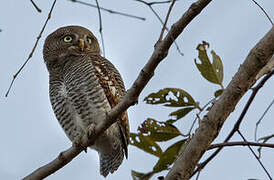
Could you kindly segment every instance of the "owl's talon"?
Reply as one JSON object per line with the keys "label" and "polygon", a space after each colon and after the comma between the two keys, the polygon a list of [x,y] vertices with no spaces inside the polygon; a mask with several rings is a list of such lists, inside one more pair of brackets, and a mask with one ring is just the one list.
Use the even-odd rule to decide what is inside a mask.
{"label": "owl's talon", "polygon": [[73,142],[73,146],[77,148],[82,148],[86,153],[87,151],[87,146],[86,148],[83,144],[82,146],[81,138],[82,140],[82,136],[78,135],[80,136],[75,137],[75,138]]}
{"label": "owl's talon", "polygon": [[97,126],[93,123],[89,125],[87,129],[87,133],[88,137],[92,137],[95,133],[95,127]]}

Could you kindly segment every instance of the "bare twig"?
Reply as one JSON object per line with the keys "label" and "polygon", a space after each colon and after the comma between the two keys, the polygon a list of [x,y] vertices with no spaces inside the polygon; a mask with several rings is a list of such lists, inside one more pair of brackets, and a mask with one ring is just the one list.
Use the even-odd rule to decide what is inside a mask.
{"label": "bare twig", "polygon": [[30,0],[32,4],[39,13],[43,12],[42,11],[34,2],[33,0]]}
{"label": "bare twig", "polygon": [[[226,138],[223,143],[224,143],[228,142],[237,130],[238,130],[243,119],[248,110],[256,95],[263,86],[268,79],[273,75],[274,71],[273,69],[268,75],[263,78],[257,86],[253,88],[253,91],[244,108],[238,119],[233,128],[229,134]],[[193,173],[191,176],[192,176],[199,171],[205,167],[217,154],[221,151],[223,147],[219,147],[215,152],[202,163],[198,166],[198,167]]]}
{"label": "bare twig", "polygon": [[[173,0],[160,1],[148,2],[141,0],[134,0],[140,2],[141,2],[148,5],[149,6],[160,4],[165,4],[173,2]],[[176,0],[174,1],[178,1],[180,0]]]}
{"label": "bare twig", "polygon": [[[152,6],[150,5],[163,4],[170,3],[174,0],[159,1],[150,2],[146,2],[141,0],[136,0],[137,1],[141,2],[142,1],[144,4],[144,2],[149,5]],[[178,1],[180,0],[176,0],[174,1]]]}
{"label": "bare twig", "polygon": [[267,13],[262,6],[261,6],[254,0],[252,0],[263,12],[266,16],[272,25],[273,26],[274,26],[273,22],[270,17]]}
{"label": "bare twig", "polygon": [[56,0],[54,0],[54,1],[48,14],[48,16],[38,36],[34,46],[27,59],[20,68],[13,76],[13,78],[7,92],[5,96],[7,97],[10,91],[13,84],[19,73],[20,73],[27,63],[31,58],[32,57],[35,50],[42,35],[42,33],[43,33],[48,22],[51,17],[52,12],[56,2]]}
{"label": "bare twig", "polygon": [[102,20],[100,8],[98,1],[99,0],[95,0],[96,2],[97,7],[98,11],[99,23],[99,30],[101,38],[102,45],[103,53],[102,53],[105,58],[105,49],[103,36],[102,27]]}
{"label": "bare twig", "polygon": [[[146,19],[146,18],[133,15],[121,12],[120,12],[113,10],[101,7],[100,6],[100,10],[108,12],[112,14],[122,15],[123,16],[137,19],[145,21]],[[97,8],[97,6],[92,4],[77,0],[69,0],[69,1],[78,3],[84,5],[95,8]]]}
{"label": "bare twig", "polygon": [[196,179],[197,180],[198,180],[201,172],[200,170],[197,174]]}
{"label": "bare twig", "polygon": [[[273,138],[274,138],[274,134],[271,135],[259,138],[258,141],[263,141],[263,143],[265,143],[269,140]],[[261,158],[261,153],[262,147],[260,147],[258,148],[259,158]]]}
{"label": "bare twig", "polygon": [[165,22],[164,22],[162,30],[160,36],[159,40],[161,41],[163,37],[165,29],[166,29],[166,27],[168,20],[169,17],[172,9],[174,5],[176,0],[173,0],[168,10],[168,12],[166,16]]}
{"label": "bare twig", "polygon": [[[249,144],[247,145],[249,149],[252,153],[263,169],[267,175],[270,180],[272,180],[272,178],[270,174],[265,167],[259,158],[250,146]],[[244,141],[244,142],[248,142],[247,141],[243,135],[240,131],[239,128],[237,131],[238,133]]]}
{"label": "bare twig", "polygon": [[191,133],[196,122],[200,117],[200,115],[205,109],[209,104],[216,100],[216,98],[211,99],[209,102],[207,102],[202,108],[198,109],[201,111],[200,112],[196,114],[196,117],[191,126],[188,132],[185,136],[190,136]]}
{"label": "bare twig", "polygon": [[274,134],[271,135],[259,138],[258,141],[263,141],[264,143],[271,139],[272,138],[274,138]]}
{"label": "bare twig", "polygon": [[255,135],[254,136],[256,142],[257,140],[257,133],[258,127],[262,120],[265,116],[270,108],[274,103],[274,98],[272,101],[266,109],[260,118],[256,123],[255,131]]}
{"label": "bare twig", "polygon": [[270,148],[274,148],[274,144],[262,143],[255,142],[243,141],[239,141],[235,142],[228,142],[215,144],[209,145],[211,146],[207,149],[210,150],[221,147],[237,146],[248,146],[246,145],[253,146],[266,147]]}
{"label": "bare twig", "polygon": [[[142,0],[136,0],[134,1],[140,2],[148,6],[150,9],[160,22],[167,32],[169,31],[169,28],[164,25],[165,24],[161,18],[158,14],[153,8],[152,6],[153,4],[148,3]],[[181,51],[179,47],[179,46],[176,41],[174,41],[174,45],[175,45],[178,52],[182,57],[184,55]]]}
{"label": "bare twig", "polygon": [[[86,147],[92,145],[98,136],[114,123],[115,123],[122,112],[123,112],[131,106],[138,102],[138,97],[153,75],[155,70],[159,64],[167,55],[169,49],[176,38],[181,34],[184,29],[201,11],[208,3],[193,11],[192,7],[174,24],[168,33],[163,40],[156,44],[154,48],[155,48],[153,53],[146,64],[141,71],[132,86],[127,92],[121,101],[112,109],[108,112],[107,116],[103,119],[98,119],[98,124],[96,125],[94,133],[92,137],[88,137],[87,134],[83,136],[81,144]],[[60,154],[58,157],[48,164],[36,170],[25,178],[25,180],[37,179],[42,177],[46,177],[64,166],[80,153],[84,149],[77,147],[71,147],[66,151]]]}

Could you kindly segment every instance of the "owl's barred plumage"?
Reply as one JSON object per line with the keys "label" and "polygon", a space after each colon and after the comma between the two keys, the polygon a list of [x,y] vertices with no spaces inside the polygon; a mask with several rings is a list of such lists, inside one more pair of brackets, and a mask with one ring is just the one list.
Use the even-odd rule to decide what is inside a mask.
{"label": "owl's barred plumage", "polygon": [[[98,119],[104,119],[107,112],[117,104],[125,94],[125,88],[121,77],[117,69],[106,59],[100,56],[100,51],[98,43],[93,34],[88,30],[79,26],[69,26],[60,28],[48,36],[45,42],[43,53],[45,62],[49,72],[50,90],[50,100],[57,119],[68,137],[73,142],[78,142],[82,135],[90,130],[88,128],[91,124],[95,125],[99,123]],[[129,138],[129,126],[127,113],[125,111],[119,118],[117,122],[111,125],[104,133],[100,135],[91,148],[99,152],[100,160],[100,173],[105,176],[116,171],[122,162],[125,154],[127,158],[127,149]]]}

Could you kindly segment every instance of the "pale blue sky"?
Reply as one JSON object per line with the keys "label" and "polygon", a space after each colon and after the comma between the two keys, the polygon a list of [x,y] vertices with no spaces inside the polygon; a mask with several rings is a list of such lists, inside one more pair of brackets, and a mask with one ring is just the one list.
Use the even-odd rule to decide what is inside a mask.
{"label": "pale blue sky", "polygon": [[[10,0],[1,2],[0,11],[0,28],[4,31],[0,32],[0,82],[0,111],[1,115],[0,138],[1,143],[0,154],[0,179],[10,180],[19,179],[41,166],[51,161],[62,151],[72,146],[60,127],[52,111],[48,95],[48,73],[42,58],[42,46],[46,36],[60,26],[75,24],[89,28],[100,39],[97,10],[89,7],[63,0],[58,0],[50,21],[32,58],[17,79],[7,99],[4,96],[13,75],[19,68],[28,56],[32,48],[49,11],[52,1],[35,1],[43,12],[38,14],[29,1],[20,1]],[[155,106],[147,105],[142,101],[146,95],[165,87],[177,87],[186,90],[202,105],[209,101],[218,87],[209,83],[201,77],[193,61],[197,57],[196,46],[203,40],[209,42],[211,46],[222,59],[224,66],[224,85],[226,86],[245,58],[250,50],[271,27],[270,23],[257,6],[250,0],[233,0],[227,1],[215,0],[186,28],[177,41],[185,56],[180,56],[173,45],[170,50],[168,56],[157,68],[155,75],[141,94],[138,105],[129,108],[129,114],[131,129],[134,133],[139,124],[149,117],[159,120],[167,120],[172,109]],[[161,25],[149,9],[142,4],[134,1],[109,1],[104,0],[100,2],[103,7],[144,17],[148,20],[144,21],[102,12],[106,57],[114,63],[121,72],[127,88],[131,86],[137,75],[149,58],[153,51],[153,47],[159,36],[161,29]],[[225,149],[200,173],[200,179],[204,180],[221,179],[226,180],[255,178],[263,180],[268,178],[255,159],[246,147],[234,147]],[[46,179],[52,180],[65,179],[97,180],[104,179],[99,173],[98,154],[90,149],[87,154],[82,153],[66,166]],[[241,126],[241,130],[249,140],[253,140],[255,124],[273,98],[274,85],[272,78],[259,93]],[[108,176],[109,180],[131,179],[130,173],[131,169],[143,172],[147,172],[151,170],[157,159],[145,153],[134,147],[129,146],[129,159],[124,161],[122,165],[115,174]],[[219,136],[215,142],[221,142],[232,127],[248,98],[249,92],[240,102],[225,124]],[[272,107],[264,119],[259,130],[259,136],[272,135],[274,130],[273,121],[274,108]],[[173,9],[168,25],[174,23],[192,3],[193,1],[178,1]],[[262,160],[269,172],[274,176],[274,150],[264,148]],[[182,132],[186,132],[195,116],[192,112],[177,124]],[[273,20],[274,17],[274,0],[258,0]],[[163,18],[166,14],[168,6],[158,5],[156,9]],[[241,140],[236,134],[233,140]],[[165,171],[158,175],[166,175]],[[95,3],[95,1],[86,1],[84,2]]]}

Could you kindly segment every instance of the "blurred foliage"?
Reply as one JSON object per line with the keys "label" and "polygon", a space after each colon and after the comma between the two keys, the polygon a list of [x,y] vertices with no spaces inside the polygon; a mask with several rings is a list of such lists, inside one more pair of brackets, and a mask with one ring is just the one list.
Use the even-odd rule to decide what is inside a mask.
{"label": "blurred foliage", "polygon": [[[169,169],[176,159],[179,153],[183,152],[191,137],[191,134],[183,135],[180,131],[174,124],[179,120],[183,119],[187,114],[196,109],[200,112],[196,115],[207,109],[206,108],[210,103],[206,103],[205,107],[201,108],[198,103],[189,93],[182,89],[176,88],[163,88],[157,92],[149,94],[144,100],[147,104],[156,105],[160,104],[167,107],[177,108],[168,115],[172,118],[165,121],[160,121],[150,118],[144,121],[138,128],[137,133],[130,133],[130,144],[158,158],[157,162],[149,173],[138,172],[133,170],[131,173],[133,180],[148,180],[156,173]],[[209,47],[209,43],[203,41],[202,43],[197,46],[199,61],[195,59],[194,61],[197,68],[201,73],[202,76],[211,83],[218,84],[221,88],[214,93],[215,98],[219,97],[222,93],[224,89],[223,84],[223,65],[219,56],[212,50],[211,53],[213,60],[212,64],[208,58],[207,51]],[[158,142],[164,143],[176,137],[180,140],[172,144],[163,151]]]}

